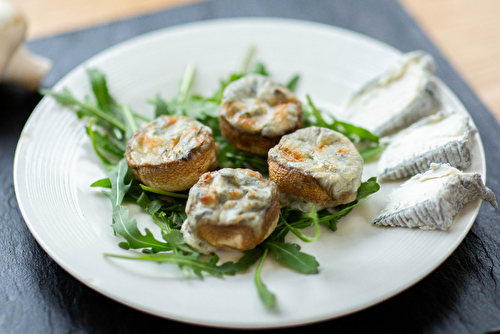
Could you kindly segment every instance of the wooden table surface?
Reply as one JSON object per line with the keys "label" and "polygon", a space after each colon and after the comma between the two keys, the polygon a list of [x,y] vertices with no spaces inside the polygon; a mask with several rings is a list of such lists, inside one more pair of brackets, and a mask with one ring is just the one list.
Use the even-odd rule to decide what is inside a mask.
{"label": "wooden table surface", "polygon": [[[420,24],[435,43],[469,83],[483,101],[500,121],[500,0],[400,0],[403,5]],[[30,23],[28,39],[36,38],[79,29],[127,17],[196,2],[203,0],[40,0],[11,0],[23,8]]]}

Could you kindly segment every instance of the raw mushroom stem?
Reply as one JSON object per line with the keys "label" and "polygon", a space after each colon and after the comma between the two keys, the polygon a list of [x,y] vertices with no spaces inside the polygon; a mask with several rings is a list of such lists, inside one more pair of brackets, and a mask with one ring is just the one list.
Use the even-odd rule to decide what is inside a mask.
{"label": "raw mushroom stem", "polygon": [[40,82],[52,66],[52,62],[48,59],[31,53],[26,47],[20,46],[16,51],[7,67],[5,69],[1,79],[2,82],[9,82],[33,91],[37,90]]}
{"label": "raw mushroom stem", "polygon": [[23,87],[32,91],[36,91],[42,79],[52,66],[50,60],[31,54],[23,45],[27,27],[27,20],[20,7],[10,1],[4,0],[0,0],[0,82],[14,84]]}

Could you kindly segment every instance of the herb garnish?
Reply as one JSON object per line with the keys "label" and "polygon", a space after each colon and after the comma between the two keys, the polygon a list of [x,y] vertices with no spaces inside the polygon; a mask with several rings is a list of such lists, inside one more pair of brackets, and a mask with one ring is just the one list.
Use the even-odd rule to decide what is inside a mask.
{"label": "herb garnish", "polygon": [[[140,184],[131,171],[124,157],[126,143],[141,122],[150,121],[124,105],[120,105],[109,93],[105,75],[96,69],[88,69],[88,74],[94,98],[86,97],[83,101],[77,100],[67,88],[60,92],[50,91],[42,92],[51,96],[60,104],[74,110],[78,117],[88,121],[87,131],[95,151],[108,171],[108,177],[95,182],[90,186],[108,189],[103,191],[112,203],[112,230],[124,240],[118,244],[123,249],[141,250],[143,254],[127,256],[107,253],[103,255],[108,257],[177,264],[185,275],[189,275],[190,271],[200,278],[205,274],[220,277],[245,271],[258,262],[254,278],[259,296],[268,309],[276,308],[276,296],[266,287],[261,278],[262,265],[270,252],[285,266],[295,271],[306,274],[317,274],[319,264],[313,256],[300,251],[300,245],[284,241],[289,231],[305,242],[314,242],[320,237],[322,224],[332,231],[336,230],[338,221],[380,188],[374,177],[361,184],[355,201],[332,209],[306,212],[282,207],[277,227],[266,240],[254,249],[245,252],[238,262],[219,263],[218,255],[207,256],[199,254],[185,243],[180,228],[186,218],[185,207],[188,196],[186,192],[165,192]],[[161,115],[188,116],[196,119],[211,128],[219,150],[219,168],[251,168],[268,177],[267,159],[237,150],[225,140],[221,134],[218,119],[218,112],[224,89],[232,82],[239,79],[249,72],[248,68],[255,49],[251,47],[247,53],[239,71],[220,81],[220,87],[209,97],[192,94],[191,89],[196,70],[195,65],[188,65],[176,96],[167,102],[158,95],[149,101],[154,107],[155,118]],[[325,121],[320,110],[316,107],[308,94],[305,110],[307,118],[306,126],[322,126],[343,133],[357,145],[364,159],[376,156],[383,150],[378,141],[378,137],[364,129],[335,119],[330,123]],[[147,228],[143,234],[138,228],[136,220],[130,216],[124,202],[135,203],[152,216],[152,220],[161,232],[161,240],[157,239]],[[257,63],[251,72],[268,76],[269,72],[263,63]],[[297,87],[300,76],[295,74],[286,85],[292,92]],[[314,225],[314,237],[303,235],[300,230]]]}

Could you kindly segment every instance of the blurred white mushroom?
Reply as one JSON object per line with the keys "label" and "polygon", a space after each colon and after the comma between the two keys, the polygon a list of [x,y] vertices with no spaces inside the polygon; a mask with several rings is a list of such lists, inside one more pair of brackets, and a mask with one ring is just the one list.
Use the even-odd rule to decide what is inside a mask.
{"label": "blurred white mushroom", "polygon": [[26,20],[19,7],[5,0],[0,0],[0,82],[11,83],[25,88],[31,90],[37,90],[41,80],[51,67],[51,61],[45,58],[30,53],[22,44],[24,40],[27,26]]}

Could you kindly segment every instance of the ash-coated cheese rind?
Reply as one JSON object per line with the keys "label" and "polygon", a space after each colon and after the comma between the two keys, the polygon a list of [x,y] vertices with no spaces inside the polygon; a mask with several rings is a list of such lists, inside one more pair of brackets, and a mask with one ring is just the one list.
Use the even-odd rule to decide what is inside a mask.
{"label": "ash-coated cheese rind", "polygon": [[390,143],[379,159],[378,168],[379,180],[392,180],[407,177],[426,172],[432,163],[447,163],[454,167],[464,169],[471,165],[469,115],[455,112],[441,112],[423,119],[397,134],[390,139]]}
{"label": "ash-coated cheese rind", "polygon": [[395,65],[381,75],[366,84],[348,100],[344,106],[346,121],[350,122],[367,129],[379,136],[389,135],[407,127],[422,118],[437,112],[441,104],[437,85],[432,75],[435,70],[435,64],[433,59],[430,55],[420,51],[415,51],[403,55]]}
{"label": "ash-coated cheese rind", "polygon": [[246,169],[231,169],[227,168],[202,175],[199,180],[190,190],[186,208],[187,217],[181,229],[187,244],[202,253],[212,253],[219,248],[223,249],[244,250],[253,248],[267,237],[275,229],[279,216],[279,207],[278,189],[274,182],[264,179],[260,173]]}
{"label": "ash-coated cheese rind", "polygon": [[313,204],[317,210],[350,202],[355,199],[357,191],[360,185],[364,162],[354,145],[343,135],[330,129],[319,127],[308,127],[282,137],[279,143],[269,151],[268,158],[270,169],[270,178],[278,184],[281,194],[282,205],[300,209],[304,211],[309,211],[309,203]]}
{"label": "ash-coated cheese rind", "polygon": [[498,207],[494,193],[484,185],[480,175],[476,173],[463,173],[447,164],[432,164],[430,170],[425,173],[416,175],[404,183],[389,196],[389,202],[387,206],[373,222],[376,226],[397,226],[430,230],[447,230],[451,225],[454,217],[464,205],[478,198],[488,201],[496,208]]}
{"label": "ash-coated cheese rind", "polygon": [[220,117],[224,118],[231,126],[241,132],[256,134],[266,137],[277,137],[295,130],[302,121],[302,109],[300,103],[292,92],[285,87],[275,82],[269,78],[258,74],[249,74],[235,81],[228,85],[224,91],[220,112]]}

